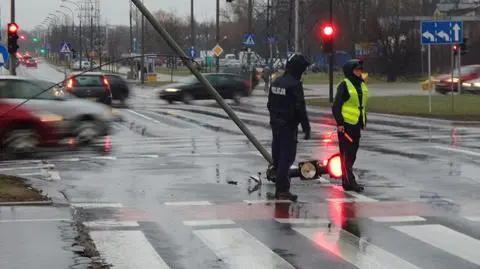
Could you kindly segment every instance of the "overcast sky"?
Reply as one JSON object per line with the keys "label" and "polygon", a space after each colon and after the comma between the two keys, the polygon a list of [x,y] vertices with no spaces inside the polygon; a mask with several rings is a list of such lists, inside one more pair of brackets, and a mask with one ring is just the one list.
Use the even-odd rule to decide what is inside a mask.
{"label": "overcast sky", "polygon": [[[16,0],[16,21],[19,25],[21,29],[30,29],[40,24],[49,13],[54,12],[58,9],[64,10],[69,15],[69,11],[59,7],[62,2],[59,0]],[[100,0],[101,8],[102,22],[107,20],[109,24],[121,24],[128,25],[129,21],[129,0]],[[162,9],[167,11],[176,10],[178,14],[184,15],[190,13],[190,0],[144,0],[144,4],[152,11]],[[195,0],[196,18],[198,20],[214,19],[215,11],[215,0]],[[10,19],[10,0],[0,0],[1,16],[1,22],[4,26]],[[225,1],[221,1],[221,5],[225,5]],[[74,7],[71,3],[66,5]]]}

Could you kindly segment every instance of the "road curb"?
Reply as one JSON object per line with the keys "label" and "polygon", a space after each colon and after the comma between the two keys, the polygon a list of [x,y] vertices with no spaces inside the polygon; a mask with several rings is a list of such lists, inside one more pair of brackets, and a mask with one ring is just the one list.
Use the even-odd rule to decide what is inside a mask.
{"label": "road curb", "polygon": [[20,201],[18,202],[0,202],[0,206],[49,206],[54,205],[54,202],[52,201],[26,201],[20,202]]}

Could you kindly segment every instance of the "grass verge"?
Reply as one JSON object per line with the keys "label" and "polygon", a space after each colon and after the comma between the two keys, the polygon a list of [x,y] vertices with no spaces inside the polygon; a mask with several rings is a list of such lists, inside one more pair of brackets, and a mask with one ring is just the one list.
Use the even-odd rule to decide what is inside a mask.
{"label": "grass verge", "polygon": [[46,196],[42,195],[41,191],[35,189],[25,182],[25,179],[18,177],[6,175],[0,175],[0,202],[16,202],[39,201],[47,201],[48,199]]}
{"label": "grass verge", "polygon": [[[432,113],[429,113],[428,96],[380,96],[370,97],[367,106],[368,112],[399,115],[425,117],[453,120],[474,121],[480,120],[480,95],[455,95],[452,100],[452,96],[432,96]],[[307,100],[307,104],[323,107],[331,107],[328,98],[313,98]]]}

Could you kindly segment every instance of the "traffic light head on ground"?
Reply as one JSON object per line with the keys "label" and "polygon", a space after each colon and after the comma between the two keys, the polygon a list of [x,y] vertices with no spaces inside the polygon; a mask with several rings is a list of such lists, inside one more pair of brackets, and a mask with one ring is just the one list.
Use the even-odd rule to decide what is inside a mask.
{"label": "traffic light head on ground", "polygon": [[8,33],[8,52],[13,54],[16,53],[19,47],[18,44],[18,37],[19,39],[18,32],[19,28],[17,24],[15,23],[9,23],[7,27]]}

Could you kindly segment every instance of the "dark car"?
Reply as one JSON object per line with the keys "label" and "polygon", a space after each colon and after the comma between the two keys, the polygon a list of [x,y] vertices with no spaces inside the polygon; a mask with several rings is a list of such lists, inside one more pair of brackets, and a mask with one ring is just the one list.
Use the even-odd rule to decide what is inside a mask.
{"label": "dark car", "polygon": [[28,58],[30,59],[26,59],[24,63],[25,67],[32,67],[37,68],[38,66],[38,60],[33,58]]}
{"label": "dark car", "polygon": [[[194,100],[209,100],[213,98],[205,88],[195,76],[190,76],[182,82],[168,85],[159,90],[158,94],[159,98],[167,101],[172,104],[175,101],[181,101],[187,104]],[[215,88],[224,99],[232,99],[237,103],[239,103],[241,98],[251,94],[249,81],[239,75],[231,74],[216,73],[214,74],[204,74],[207,79]]]}
{"label": "dark car", "polygon": [[66,91],[74,95],[79,98],[83,98],[102,103],[111,106],[112,104],[112,93],[110,83],[107,76],[105,74],[98,72],[87,72],[85,73],[75,73],[71,74],[67,80],[65,85]]}
{"label": "dark car", "polygon": [[106,76],[110,84],[110,86],[112,94],[112,99],[114,100],[119,100],[123,105],[128,97],[129,97],[130,91],[129,87],[127,83],[121,76],[112,74],[106,74]]}
{"label": "dark car", "polygon": [[458,92],[458,83],[462,84],[464,82],[472,80],[480,77],[480,65],[469,65],[467,66],[462,66],[459,71],[458,68],[454,70],[453,75],[453,81],[452,78],[452,74],[443,74],[439,76],[434,79],[435,83],[435,92],[442,94],[452,93],[452,86],[454,92]]}
{"label": "dark car", "polygon": [[8,103],[0,99],[0,152],[12,153],[14,154],[33,153],[38,147],[49,146],[57,146],[59,142],[59,136],[57,130],[52,122],[52,117],[47,114],[36,114],[22,106],[19,107],[15,104]]}

